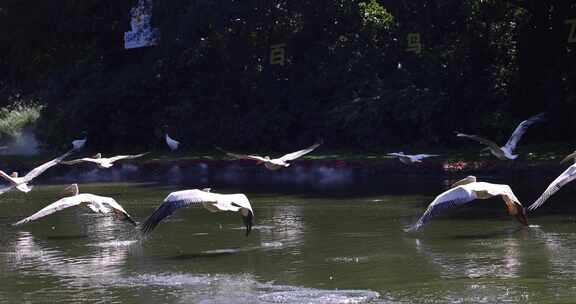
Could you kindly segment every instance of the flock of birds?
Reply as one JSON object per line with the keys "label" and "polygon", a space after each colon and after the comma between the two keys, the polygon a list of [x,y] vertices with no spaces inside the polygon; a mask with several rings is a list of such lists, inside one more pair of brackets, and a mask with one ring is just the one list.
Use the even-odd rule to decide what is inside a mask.
{"label": "flock of birds", "polygon": [[[221,194],[212,192],[207,188],[176,191],[169,194],[139,228],[142,233],[148,234],[164,219],[180,208],[191,207],[202,207],[212,212],[238,212],[242,217],[246,230],[246,235],[250,234],[254,221],[254,212],[250,202],[245,194]],[[468,176],[454,184],[435,198],[415,224],[406,231],[417,231],[431,219],[436,216],[475,200],[499,196],[504,200],[509,214],[515,217],[522,225],[528,225],[526,211],[510,187],[505,184],[497,184],[477,181],[476,177]],[[32,215],[12,224],[16,226],[28,223],[65,209],[76,206],[85,206],[95,213],[110,214],[137,226],[139,225],[114,198],[79,192],[78,184],[72,184],[62,193],[66,196],[41,209]],[[64,160],[71,154],[83,148],[87,140],[86,136],[82,139],[74,140],[70,151],[33,169],[21,178],[16,171],[9,175],[0,170],[0,176],[10,184],[0,188],[0,194],[15,189],[28,193],[32,188],[29,183],[50,168],[58,164],[73,165],[81,163],[93,163],[102,168],[111,168],[117,161],[141,157],[147,154],[121,155],[105,158],[99,153],[94,156],[71,160]],[[531,125],[545,120],[545,114],[541,113],[521,122],[514,131],[505,145],[500,147],[492,141],[477,136],[456,132],[456,136],[473,140],[482,144],[496,157],[503,160],[512,160],[518,158],[514,151],[520,139]],[[253,160],[271,170],[277,170],[291,166],[290,162],[312,152],[323,143],[318,142],[310,147],[275,158],[232,153],[217,147],[216,148],[232,158]],[[527,208],[531,211],[539,207],[563,186],[576,178],[576,162],[553,181],[536,201]],[[397,152],[386,154],[407,164],[421,162],[424,158],[440,156],[432,154],[422,154],[412,155]],[[165,142],[171,150],[179,149],[180,143],[165,133]],[[562,163],[576,158],[576,151],[566,157]]]}

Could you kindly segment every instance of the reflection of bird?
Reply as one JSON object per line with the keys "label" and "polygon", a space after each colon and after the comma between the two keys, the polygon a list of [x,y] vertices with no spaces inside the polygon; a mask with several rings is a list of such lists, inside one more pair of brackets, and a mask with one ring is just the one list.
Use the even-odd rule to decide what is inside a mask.
{"label": "reflection of bird", "polygon": [[246,236],[250,233],[253,223],[254,214],[250,203],[247,197],[243,194],[223,194],[211,193],[209,189],[198,190],[197,188],[192,190],[185,190],[173,192],[166,197],[163,202],[144,223],[141,229],[143,233],[149,233],[166,217],[170,215],[179,208],[195,206],[202,207],[212,212],[231,211],[238,212],[242,215],[244,223],[246,227]]}
{"label": "reflection of bird", "polygon": [[80,149],[86,144],[87,140],[87,134],[84,130],[82,133],[83,136],[85,136],[81,139],[77,139],[73,141],[72,140],[72,145],[74,150],[78,150]]}
{"label": "reflection of bird", "polygon": [[173,151],[179,148],[180,142],[173,139],[166,133],[165,135],[165,139],[166,143],[172,151]]}
{"label": "reflection of bird", "polygon": [[410,164],[416,162],[422,162],[422,159],[430,157],[434,157],[439,155],[429,154],[420,154],[414,155],[404,154],[404,152],[398,152],[396,153],[387,153],[387,155],[392,156],[399,159],[402,163],[406,164]]}
{"label": "reflection of bird", "polygon": [[77,184],[73,184],[64,191],[70,191],[73,196],[65,197],[47,206],[30,216],[13,224],[14,225],[21,225],[49,215],[67,208],[84,204],[95,213],[110,214],[110,213],[114,214],[136,226],[136,223],[124,209],[121,205],[116,202],[113,198],[95,195],[87,193],[79,194],[79,192]]}
{"label": "reflection of bird", "polygon": [[476,199],[485,199],[500,195],[507,205],[508,213],[516,217],[521,224],[528,225],[525,210],[508,185],[487,183],[485,182],[476,182],[475,176],[470,176],[455,183],[452,188],[444,192],[437,196],[417,222],[417,223],[408,230],[415,231],[419,229],[433,217],[445,211],[465,204]]}
{"label": "reflection of bird", "polygon": [[507,142],[504,146],[500,147],[494,142],[490,140],[485,139],[475,135],[469,135],[457,132],[457,136],[471,139],[481,143],[487,146],[487,147],[493,155],[502,160],[511,160],[516,159],[518,155],[512,154],[518,142],[526,131],[528,127],[535,123],[540,122],[545,120],[545,113],[540,113],[540,114],[533,116],[528,119],[521,122],[514,131],[511,136]]}
{"label": "reflection of bird", "polygon": [[[536,201],[531,205],[527,208],[531,211],[541,206],[547,199],[558,191],[562,187],[576,178],[576,162],[569,167],[559,176],[553,181],[549,185],[546,189]],[[576,159],[576,151],[562,160],[563,163],[572,159]]]}
{"label": "reflection of bird", "polygon": [[103,158],[100,153],[96,154],[94,157],[90,158],[90,157],[73,160],[67,161],[63,161],[62,164],[71,165],[80,163],[85,162],[90,162],[95,163],[101,168],[108,168],[112,167],[114,162],[125,159],[132,159],[140,157],[146,155],[148,152],[135,155],[120,155],[112,157],[107,158]]}
{"label": "reflection of bird", "polygon": [[2,177],[10,183],[10,185],[1,189],[0,190],[0,194],[1,194],[15,188],[23,192],[27,192],[31,191],[32,187],[27,184],[48,169],[60,163],[60,162],[74,151],[74,148],[64,154],[35,168],[33,169],[23,177],[18,177],[18,172],[14,172],[10,175],[6,174],[5,172],[0,170],[0,176]]}
{"label": "reflection of bird", "polygon": [[258,165],[259,164],[263,163],[266,168],[270,170],[277,170],[285,167],[289,167],[290,165],[288,162],[296,159],[302,156],[311,152],[321,145],[321,142],[318,142],[308,148],[291,153],[285,155],[279,158],[272,159],[268,156],[263,157],[254,155],[235,154],[235,153],[228,152],[218,147],[215,147],[219,150],[225,153],[229,156],[239,159],[245,159],[256,160]]}

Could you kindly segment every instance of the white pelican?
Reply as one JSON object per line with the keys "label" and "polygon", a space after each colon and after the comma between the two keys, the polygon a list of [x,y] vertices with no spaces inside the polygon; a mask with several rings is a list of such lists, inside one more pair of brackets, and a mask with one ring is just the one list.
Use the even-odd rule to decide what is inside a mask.
{"label": "white pelican", "polygon": [[[547,199],[558,191],[562,187],[576,178],[576,162],[569,167],[559,176],[553,181],[549,185],[546,189],[536,201],[531,205],[527,209],[531,211],[541,206]],[[576,151],[563,159],[560,163],[563,163],[572,159],[576,159]]]}
{"label": "white pelican", "polygon": [[245,159],[256,160],[258,165],[259,164],[263,163],[266,168],[270,170],[277,170],[285,167],[289,167],[290,165],[288,162],[296,159],[302,156],[311,152],[321,145],[321,141],[311,146],[302,150],[287,154],[279,158],[272,159],[268,156],[263,157],[254,155],[247,155],[231,153],[224,150],[218,147],[215,147],[219,150],[225,153],[229,156],[239,159]]}
{"label": "white pelican", "polygon": [[402,152],[397,152],[395,153],[387,153],[387,155],[392,156],[399,159],[402,163],[407,164],[409,164],[417,162],[422,162],[422,159],[430,157],[440,156],[439,155],[429,154],[419,154],[413,155],[405,154]]}
{"label": "white pelican", "polygon": [[170,149],[172,151],[177,150],[180,144],[180,142],[175,140],[172,138],[166,133],[165,135],[165,139],[166,143]]}
{"label": "white pelican", "polygon": [[32,215],[13,224],[13,226],[22,225],[70,207],[82,205],[83,204],[96,213],[107,214],[112,214],[116,215],[123,220],[125,220],[136,226],[136,223],[124,209],[121,205],[116,202],[113,198],[86,193],[79,194],[79,190],[77,184],[72,184],[64,190],[71,192],[72,196],[65,197],[43,208]]}
{"label": "white pelican", "polygon": [[15,188],[23,192],[27,192],[31,191],[32,187],[27,184],[40,175],[48,169],[60,163],[65,158],[73,152],[74,152],[74,148],[64,154],[35,168],[22,177],[18,177],[18,172],[14,172],[10,175],[6,174],[4,171],[0,170],[0,176],[6,180],[10,183],[10,185],[1,189],[0,190],[0,194],[1,194]]}
{"label": "white pelican", "polygon": [[73,141],[72,142],[73,150],[78,150],[80,149],[86,144],[87,140],[87,135],[85,131],[83,131],[82,134],[84,137],[81,139],[77,139]]}
{"label": "white pelican", "polygon": [[246,227],[246,236],[250,233],[253,223],[254,214],[250,203],[247,197],[243,194],[225,194],[211,193],[209,189],[198,190],[197,188],[192,190],[185,190],[173,192],[166,197],[163,202],[148,218],[142,226],[141,231],[146,234],[150,232],[166,217],[170,215],[176,210],[180,208],[193,206],[202,207],[212,212],[218,212],[227,211],[240,212],[243,218],[244,223]]}
{"label": "white pelican", "polygon": [[147,153],[143,153],[135,155],[120,155],[112,157],[107,158],[103,158],[100,153],[95,155],[91,159],[90,157],[73,160],[67,161],[63,161],[62,164],[70,165],[77,164],[83,162],[88,162],[95,163],[101,168],[109,168],[113,166],[114,162],[125,159],[132,159],[140,157],[145,155],[150,152],[145,152]]}
{"label": "white pelican", "polygon": [[535,123],[547,120],[545,119],[545,113],[540,113],[540,114],[533,116],[528,119],[521,122],[514,131],[511,136],[507,142],[504,146],[500,147],[494,142],[490,140],[485,139],[475,135],[470,135],[456,132],[458,137],[462,137],[471,139],[481,143],[487,146],[487,147],[493,155],[502,160],[511,160],[516,159],[518,155],[514,155],[513,152],[518,142],[526,131],[528,127]]}
{"label": "white pelican", "polygon": [[411,227],[408,231],[415,231],[419,229],[433,217],[443,212],[448,209],[452,209],[463,205],[476,199],[485,199],[500,195],[506,204],[508,213],[516,217],[521,224],[528,225],[525,210],[508,185],[500,184],[495,184],[484,182],[477,182],[475,176],[468,176],[468,177],[453,184],[452,188],[438,195],[428,207],[424,213],[419,219],[416,224]]}

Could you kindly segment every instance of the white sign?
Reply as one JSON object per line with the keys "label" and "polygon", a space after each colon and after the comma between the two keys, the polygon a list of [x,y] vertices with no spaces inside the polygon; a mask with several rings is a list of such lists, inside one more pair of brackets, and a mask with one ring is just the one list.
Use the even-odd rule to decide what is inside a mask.
{"label": "white sign", "polygon": [[131,31],[125,32],[124,35],[124,48],[128,49],[144,47],[156,45],[158,40],[159,32],[157,28],[153,28],[150,23],[152,11],[152,0],[139,0],[137,4],[131,9]]}

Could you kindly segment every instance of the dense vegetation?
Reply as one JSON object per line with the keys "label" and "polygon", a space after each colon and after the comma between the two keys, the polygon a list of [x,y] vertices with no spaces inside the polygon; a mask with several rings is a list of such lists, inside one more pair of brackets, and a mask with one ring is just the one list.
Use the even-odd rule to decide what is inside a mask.
{"label": "dense vegetation", "polygon": [[[332,148],[379,150],[392,145],[454,145],[461,142],[453,137],[453,130],[466,131],[504,140],[520,120],[538,112],[549,111],[550,122],[528,133],[533,141],[570,141],[575,126],[576,94],[576,43],[567,42],[572,27],[564,21],[576,17],[576,5],[566,1],[540,0],[438,0],[404,1],[397,0],[247,1],[170,0],[154,2],[153,24],[161,30],[159,46],[129,50],[123,50],[123,33],[129,30],[129,9],[137,1],[87,0],[33,1],[5,1],[0,6],[0,103],[19,93],[45,105],[36,131],[48,146],[61,147],[84,129],[88,132],[93,148],[158,148],[163,125],[168,125],[172,134],[194,148],[218,145],[234,148],[275,147],[279,149],[296,144],[305,145],[320,137]],[[286,44],[285,65],[270,65],[271,45]],[[411,33],[420,33],[422,52],[413,52],[407,39]]]}

